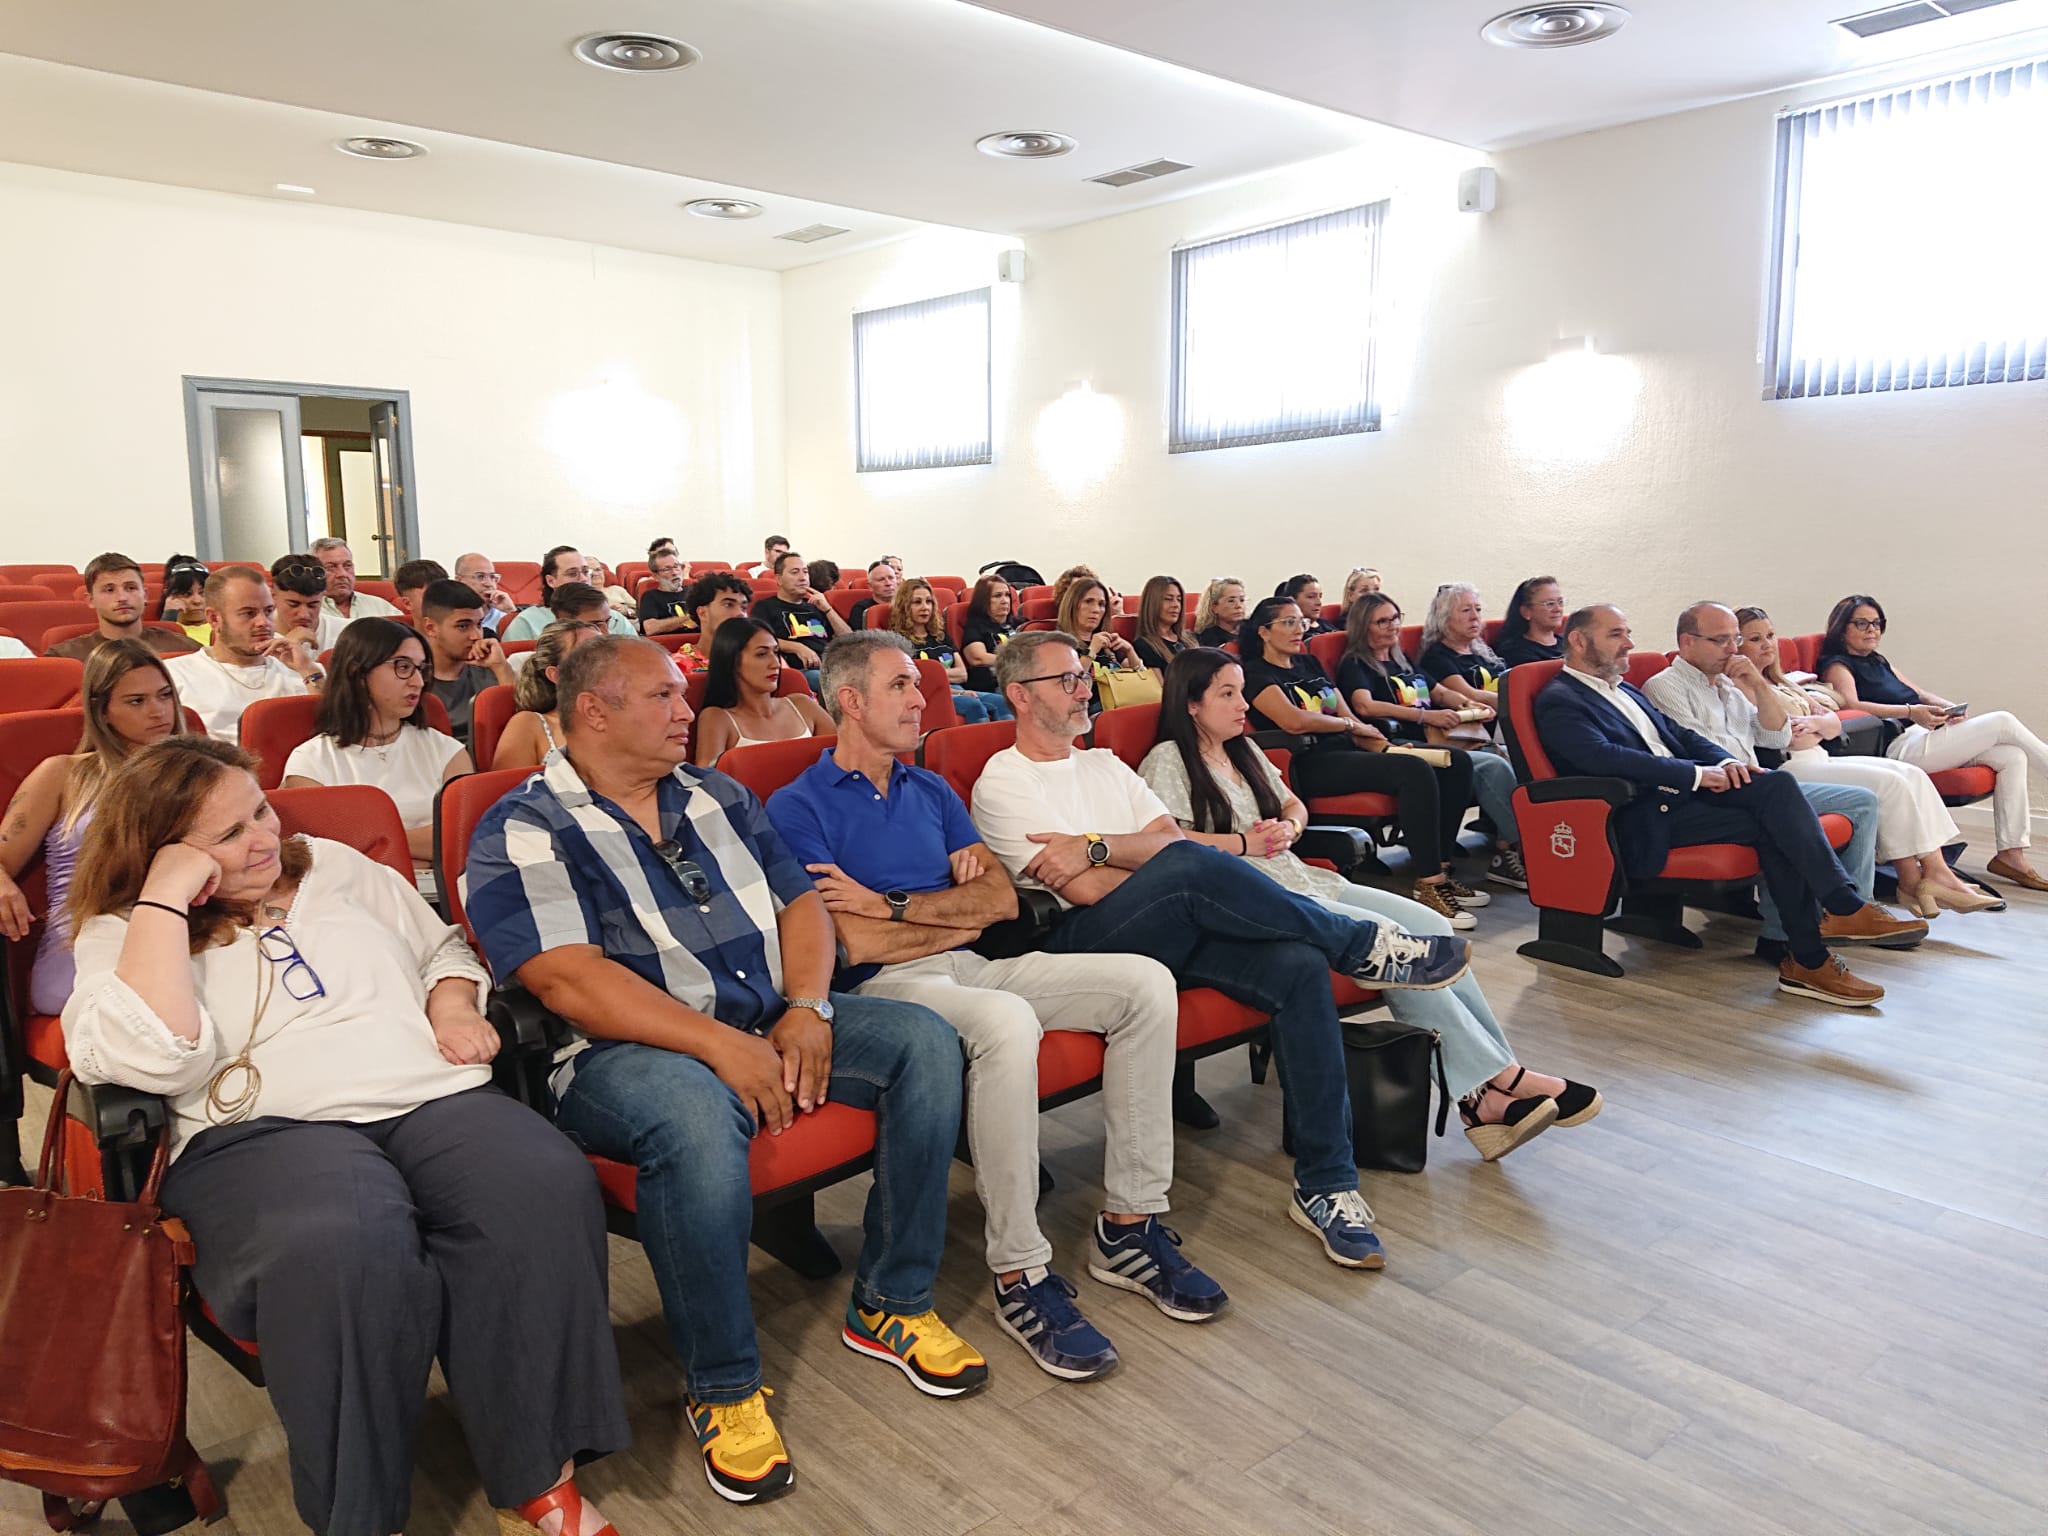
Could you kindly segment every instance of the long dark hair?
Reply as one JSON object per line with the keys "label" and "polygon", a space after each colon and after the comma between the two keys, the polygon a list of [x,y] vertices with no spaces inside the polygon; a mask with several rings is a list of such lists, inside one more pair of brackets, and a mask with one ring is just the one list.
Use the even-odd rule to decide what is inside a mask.
{"label": "long dark hair", "polygon": [[[1849,655],[1846,638],[1849,621],[1857,608],[1867,606],[1875,610],[1879,622],[1881,635],[1888,627],[1888,619],[1882,606],[1874,597],[1863,594],[1851,594],[1835,604],[1830,613],[1820,648],[1821,657]],[[1872,652],[1881,658],[1881,653]]]}
{"label": "long dark hair", "polygon": [[[1386,682],[1388,675],[1387,668],[1371,653],[1370,626],[1379,608],[1394,606],[1399,617],[1398,603],[1389,593],[1366,593],[1354,602],[1346,617],[1345,630],[1346,635],[1345,658],[1355,658]],[[1401,651],[1398,635],[1389,660],[1403,674],[1412,671],[1412,665]]]}
{"label": "long dark hair", "polygon": [[[1091,575],[1075,577],[1059,600],[1055,620],[1056,626],[1060,631],[1084,642],[1092,638],[1092,634],[1113,630],[1113,625],[1106,584]],[[1101,593],[1104,603],[1102,619],[1096,630],[1087,635],[1078,632],[1078,609],[1080,604],[1092,591]]]}
{"label": "long dark hair", "polygon": [[[1263,627],[1268,626],[1287,609],[1299,609],[1293,598],[1268,597],[1260,600],[1249,612],[1240,626],[1236,639],[1242,656],[1263,659],[1264,642],[1258,631]],[[1313,658],[1304,650],[1300,655],[1313,663]]]}
{"label": "long dark hair", "polygon": [[1180,613],[1174,624],[1172,643],[1184,648],[1193,641],[1188,622],[1190,617],[1184,585],[1172,576],[1156,575],[1146,582],[1142,590],[1136,628],[1138,637],[1157,647],[1162,639],[1163,606],[1169,592],[1180,600]]}
{"label": "long dark hair", "polygon": [[764,620],[749,616],[729,619],[714,632],[707,664],[704,703],[706,707],[736,708],[740,702],[737,672],[741,653],[756,634],[765,634],[774,640],[775,630]]}
{"label": "long dark hair", "polygon": [[1526,579],[1517,585],[1508,602],[1502,628],[1493,644],[1496,651],[1507,644],[1525,638],[1530,623],[1520,610],[1532,601],[1534,591],[1544,585],[1560,585],[1554,576],[1538,576]]}
{"label": "long dark hair", "polygon": [[[320,696],[315,728],[319,734],[333,737],[344,748],[363,744],[369,737],[373,715],[367,680],[369,672],[392,659],[408,640],[426,649],[424,639],[410,626],[385,617],[357,619],[343,629],[334,646],[326,682]],[[426,727],[426,690],[424,673],[420,700],[401,726]]]}
{"label": "long dark hair", "polygon": [[[1159,715],[1158,739],[1174,744],[1189,781],[1192,816],[1195,831],[1217,833],[1247,830],[1235,827],[1228,800],[1201,755],[1200,733],[1190,709],[1200,702],[1223,669],[1239,665],[1236,659],[1217,648],[1196,646],[1174,655],[1166,670]],[[1262,819],[1278,818],[1284,805],[1267,779],[1263,754],[1246,733],[1241,733],[1222,744],[1225,754],[1250,788]]]}
{"label": "long dark hair", "polygon": [[202,591],[209,574],[208,569],[193,557],[174,555],[166,567],[157,616],[159,620],[168,621],[168,609],[173,600],[184,597],[195,591]]}

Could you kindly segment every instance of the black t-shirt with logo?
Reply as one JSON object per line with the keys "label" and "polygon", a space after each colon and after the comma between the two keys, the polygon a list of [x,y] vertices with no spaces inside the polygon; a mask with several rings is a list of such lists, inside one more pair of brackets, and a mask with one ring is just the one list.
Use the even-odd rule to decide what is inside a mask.
{"label": "black t-shirt with logo", "polygon": [[830,625],[819,606],[809,601],[792,603],[776,595],[754,601],[750,610],[751,616],[768,623],[778,641],[794,641],[808,646],[819,653],[832,636]]}
{"label": "black t-shirt with logo", "polygon": [[1337,688],[1311,656],[1304,654],[1293,657],[1287,667],[1276,666],[1264,657],[1262,646],[1260,655],[1241,659],[1240,664],[1244,674],[1244,697],[1251,706],[1248,728],[1253,731],[1275,731],[1284,729],[1261,712],[1256,702],[1268,687],[1279,687],[1287,700],[1304,712],[1342,717],[1341,701]]}
{"label": "black t-shirt with logo", "polygon": [[[1347,655],[1340,664],[1337,683],[1347,701],[1357,692],[1364,691],[1377,702],[1411,709],[1432,709],[1432,680],[1417,667],[1404,671],[1390,664],[1384,673],[1368,665],[1360,656]],[[1397,717],[1377,717],[1372,722],[1393,740],[1426,742],[1426,728],[1418,721]]]}
{"label": "black t-shirt with logo", "polygon": [[650,620],[661,620],[690,616],[687,606],[688,590],[668,591],[656,586],[650,586],[641,593],[637,603],[637,616],[643,626]]}
{"label": "black t-shirt with logo", "polygon": [[[994,657],[1002,645],[1017,632],[1013,624],[969,615],[963,627],[962,648],[980,643]],[[993,665],[978,666],[969,662],[966,686],[971,691],[995,693],[999,691]]]}

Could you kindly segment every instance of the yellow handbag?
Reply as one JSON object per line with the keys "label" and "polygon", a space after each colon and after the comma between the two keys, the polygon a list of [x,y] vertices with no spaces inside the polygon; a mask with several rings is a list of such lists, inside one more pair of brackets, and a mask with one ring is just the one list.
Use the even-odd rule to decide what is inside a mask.
{"label": "yellow handbag", "polygon": [[1157,670],[1132,670],[1097,666],[1097,700],[1102,709],[1107,710],[1138,704],[1157,704],[1161,701],[1163,678]]}

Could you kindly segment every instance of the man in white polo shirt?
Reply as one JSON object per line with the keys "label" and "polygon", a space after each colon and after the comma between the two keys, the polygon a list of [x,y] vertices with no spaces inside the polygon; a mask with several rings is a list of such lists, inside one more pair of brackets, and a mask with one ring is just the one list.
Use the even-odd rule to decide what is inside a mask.
{"label": "man in white polo shirt", "polygon": [[403,619],[401,611],[390,602],[372,593],[357,591],[355,569],[351,550],[344,540],[334,537],[323,537],[312,542],[310,553],[326,568],[327,580],[324,608],[345,622],[364,617],[389,617]]}
{"label": "man in white polo shirt", "polygon": [[325,676],[302,646],[276,633],[274,602],[263,572],[250,565],[230,565],[214,570],[204,588],[207,617],[212,626],[212,644],[202,650],[166,660],[183,704],[199,713],[211,737],[236,743],[241,715],[256,699],[301,695],[318,688]]}

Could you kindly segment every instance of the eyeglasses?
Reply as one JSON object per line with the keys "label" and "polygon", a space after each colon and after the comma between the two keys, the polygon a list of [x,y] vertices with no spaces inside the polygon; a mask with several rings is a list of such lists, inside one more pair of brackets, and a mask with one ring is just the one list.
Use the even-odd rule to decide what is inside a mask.
{"label": "eyeglasses", "polygon": [[607,631],[609,626],[609,619],[605,620],[581,620],[563,621],[563,626],[566,630],[575,632],[592,631]]}
{"label": "eyeglasses", "polygon": [[712,889],[708,876],[701,866],[688,858],[682,846],[670,838],[654,845],[654,851],[677,876],[690,901],[701,905],[709,899]]}
{"label": "eyeglasses", "polygon": [[390,658],[387,663],[396,678],[402,681],[411,679],[419,675],[425,670],[422,664],[407,657],[400,656]]}
{"label": "eyeglasses", "polygon": [[284,967],[281,981],[288,995],[296,1001],[307,1001],[325,996],[324,986],[310,965],[302,956],[285,928],[280,925],[262,931],[258,937],[259,949],[266,960]]}
{"label": "eyeglasses", "polygon": [[1305,621],[1299,616],[1289,618],[1276,618],[1269,621],[1266,627],[1270,628],[1291,629],[1301,628]]}
{"label": "eyeglasses", "polygon": [[1879,619],[1861,618],[1853,618],[1848,621],[1847,627],[1866,632],[1882,632],[1885,627],[1884,621]]}
{"label": "eyeglasses", "polygon": [[1048,681],[1057,682],[1063,691],[1070,695],[1078,695],[1091,682],[1092,674],[1086,671],[1073,671],[1057,674],[1043,674],[1017,680],[1026,684]]}

